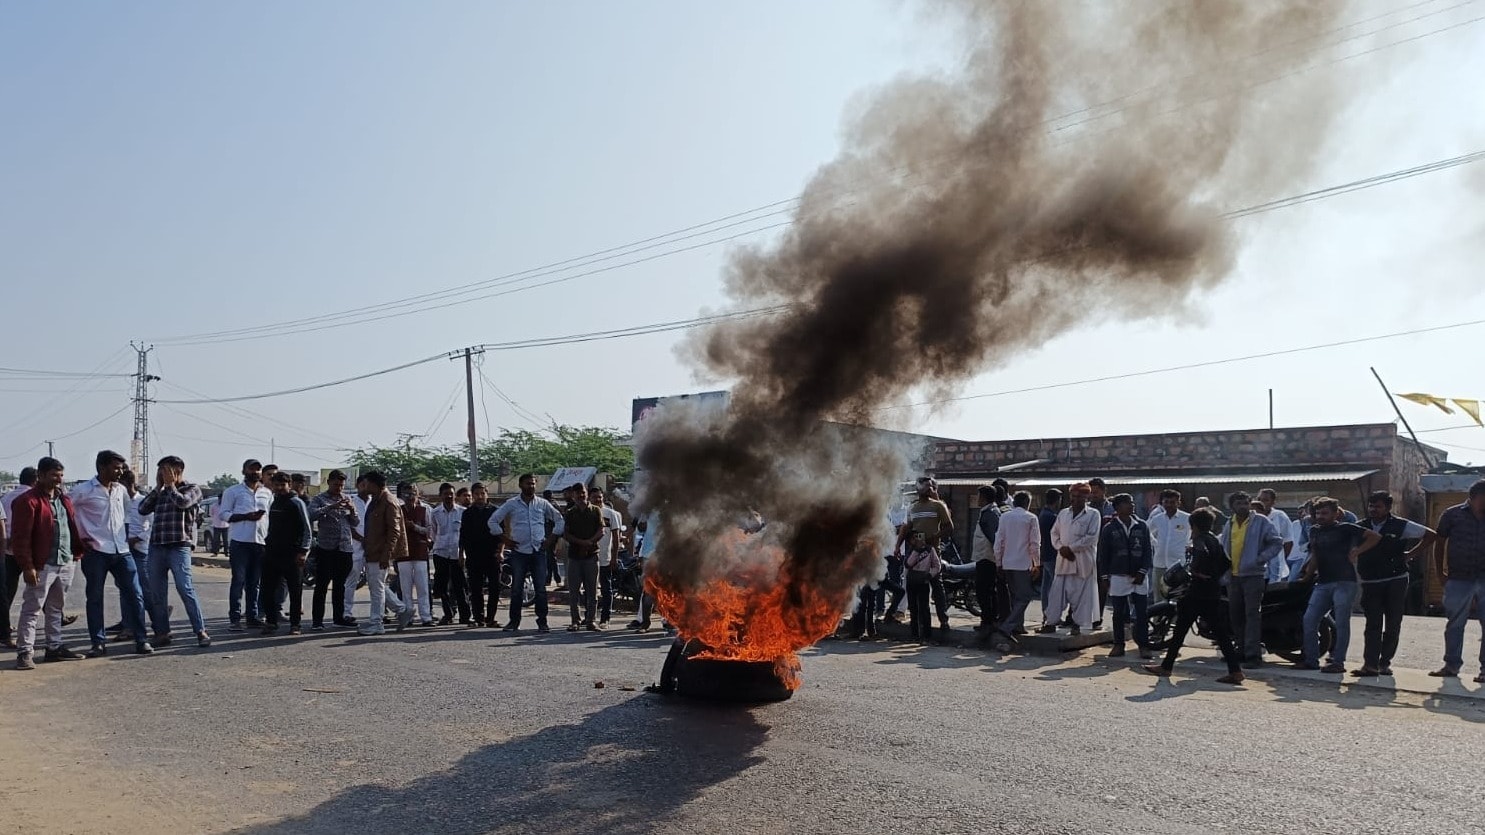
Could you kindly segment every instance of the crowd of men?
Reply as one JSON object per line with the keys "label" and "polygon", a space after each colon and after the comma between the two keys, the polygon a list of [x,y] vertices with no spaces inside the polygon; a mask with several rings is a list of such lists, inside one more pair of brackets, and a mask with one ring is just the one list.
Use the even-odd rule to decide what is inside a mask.
{"label": "crowd of men", "polygon": [[[171,579],[198,647],[211,645],[192,575],[191,554],[201,522],[213,525],[213,545],[227,552],[231,571],[228,630],[301,634],[305,570],[314,559],[309,629],[327,629],[326,598],[330,598],[329,626],[357,629],[361,635],[380,635],[390,625],[400,632],[416,621],[432,627],[435,597],[443,609],[440,623],[520,631],[528,576],[533,579],[536,631],[548,632],[548,584],[555,576],[555,545],[565,544],[572,631],[604,629],[611,617],[619,550],[628,544],[621,514],[606,505],[603,490],[574,486],[565,491],[566,509],[560,512],[549,496],[537,496],[533,474],[519,476],[520,494],[495,507],[480,482],[463,491],[441,484],[438,505],[428,506],[409,483],[398,484],[395,496],[380,471],[363,472],[349,493],[344,472],[331,471],[325,489],[313,497],[288,474],[254,460],[243,462],[241,482],[225,490],[209,516],[202,510],[203,490],[184,476],[185,461],[172,455],[159,460],[153,488],[143,493],[121,454],[106,449],[96,456],[94,477],[68,487],[63,463],[49,456],[21,473],[22,485],[4,495],[0,542],[6,554],[0,585],[0,645],[17,650],[17,669],[34,670],[38,628],[44,632],[44,662],[106,656],[111,632],[144,656],[174,642],[168,593]],[[83,654],[63,644],[64,601],[79,566],[86,583],[88,650]],[[117,590],[123,619],[110,628],[104,621],[105,588],[110,576]],[[362,580],[370,593],[371,615],[359,623],[351,613]],[[502,564],[510,571],[509,619],[498,619]],[[10,607],[18,592],[22,602],[17,625],[11,629]],[[646,618],[629,624],[638,630],[649,627]]]}
{"label": "crowd of men", "polygon": [[[522,628],[525,590],[533,587],[536,630],[549,632],[548,587],[557,578],[556,545],[565,545],[570,631],[605,629],[611,616],[621,551],[652,555],[658,541],[641,519],[631,532],[600,490],[570,486],[561,512],[549,494],[538,496],[533,474],[519,477],[519,495],[495,506],[482,483],[460,492],[443,483],[432,507],[406,482],[390,490],[382,472],[363,472],[348,493],[345,473],[332,470],[323,491],[313,496],[289,475],[250,459],[208,517],[202,511],[203,489],[186,479],[179,456],[160,458],[151,490],[143,491],[121,455],[107,449],[96,456],[94,477],[67,488],[63,464],[50,456],[22,473],[22,485],[0,499],[0,540],[6,554],[0,583],[0,645],[17,650],[17,668],[33,670],[38,628],[44,630],[45,662],[107,655],[110,631],[145,656],[174,641],[168,595],[172,583],[197,646],[211,646],[190,563],[199,523],[212,524],[215,549],[227,551],[231,571],[228,630],[301,633],[305,567],[314,560],[309,629],[354,628],[364,635],[454,623],[516,632]],[[1311,499],[1292,520],[1269,489],[1228,496],[1226,515],[1202,497],[1188,514],[1179,491],[1161,491],[1160,506],[1141,519],[1130,494],[1109,495],[1101,478],[1046,491],[1035,514],[1031,495],[999,480],[982,487],[969,560],[946,559],[955,523],[932,478],[918,480],[917,499],[892,521],[896,543],[882,578],[864,587],[851,625],[861,638],[875,638],[877,616],[897,621],[906,602],[912,636],[927,640],[948,629],[944,573],[964,572],[974,583],[983,641],[1004,652],[1020,641],[1031,602],[1041,603],[1040,633],[1092,631],[1112,609],[1113,656],[1124,655],[1129,638],[1147,661],[1156,655],[1147,627],[1149,605],[1163,598],[1162,576],[1181,565],[1191,577],[1165,658],[1145,669],[1169,676],[1187,630],[1199,617],[1213,626],[1233,683],[1264,660],[1260,603],[1270,583],[1313,582],[1303,620],[1302,668],[1345,673],[1352,611],[1358,601],[1366,619],[1360,676],[1391,675],[1413,563],[1436,544],[1436,569],[1444,582],[1444,663],[1432,676],[1457,677],[1463,667],[1464,628],[1473,611],[1485,612],[1485,479],[1470,487],[1467,501],[1444,511],[1436,531],[1393,514],[1393,496],[1383,491],[1368,496],[1366,519],[1358,519],[1329,497]],[[63,644],[64,599],[79,564],[86,583],[87,652],[80,653]],[[112,577],[123,618],[111,628],[104,621],[105,587]],[[362,580],[370,593],[370,615],[359,623],[351,614]],[[1320,623],[1331,614],[1335,640],[1321,660]],[[504,623],[497,615],[504,566],[512,590]],[[652,602],[640,594],[635,630],[649,629]],[[11,629],[10,608],[19,591],[19,624]],[[762,528],[762,518],[750,512],[743,529]],[[1484,640],[1475,681],[1485,682]]]}
{"label": "crowd of men", "polygon": [[[977,631],[987,644],[1007,652],[1027,633],[1026,611],[1039,598],[1043,620],[1030,628],[1047,635],[1066,627],[1073,636],[1102,626],[1104,612],[1112,609],[1112,656],[1123,656],[1130,638],[1144,660],[1157,656],[1147,629],[1148,607],[1164,598],[1163,576],[1174,566],[1182,566],[1192,581],[1177,603],[1179,616],[1164,660],[1144,668],[1155,675],[1169,675],[1188,629],[1199,617],[1211,624],[1229,669],[1224,682],[1241,683],[1244,669],[1263,665],[1265,652],[1260,604],[1271,583],[1313,583],[1304,615],[1301,668],[1345,674],[1353,610],[1359,601],[1365,622],[1362,661],[1350,674],[1360,677],[1391,676],[1414,562],[1432,550],[1437,574],[1444,579],[1444,659],[1431,676],[1457,678],[1463,666],[1464,628],[1474,612],[1485,626],[1485,479],[1473,484],[1466,501],[1443,512],[1437,531],[1393,514],[1394,497],[1382,490],[1367,496],[1367,516],[1360,520],[1329,496],[1306,501],[1295,520],[1278,507],[1274,489],[1231,494],[1224,513],[1200,496],[1189,513],[1178,490],[1162,490],[1159,506],[1141,519],[1130,494],[1108,495],[1104,480],[1096,478],[1044,493],[1039,511],[1032,513],[1033,496],[1000,480],[979,488],[980,510],[972,536],[970,564],[982,620]],[[917,498],[893,524],[897,539],[884,578],[863,588],[850,628],[862,639],[876,638],[875,616],[900,622],[902,602],[908,600],[910,635],[927,640],[934,636],[930,599],[937,608],[940,636],[949,629],[943,575],[962,569],[944,556],[952,549],[953,518],[931,477],[918,480]],[[1334,639],[1324,660],[1320,657],[1320,623],[1329,614],[1335,619]],[[1478,682],[1485,683],[1485,640],[1481,643]]]}

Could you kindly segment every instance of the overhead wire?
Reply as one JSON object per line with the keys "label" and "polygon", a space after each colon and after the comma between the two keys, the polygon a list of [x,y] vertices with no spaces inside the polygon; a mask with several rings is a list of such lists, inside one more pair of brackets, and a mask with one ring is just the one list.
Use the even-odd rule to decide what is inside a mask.
{"label": "overhead wire", "polygon": [[[328,314],[250,327],[156,339],[163,344],[183,345],[256,339],[275,334],[337,328],[385,320],[401,313],[388,313],[416,306],[422,312],[543,287],[716,244],[790,225],[789,220],[658,254],[568,276],[469,298],[461,296],[481,289],[553,274],[568,269],[602,262],[790,212],[801,198],[793,197],[624,244],[420,296],[409,297]],[[1283,44],[1274,45],[1244,58],[1240,62],[1432,4],[1433,0],[1426,0]],[[1261,81],[1260,85],[1478,22],[1483,16]],[[1330,48],[1472,4],[1478,0],[1465,1],[1304,51],[1313,52]],[[1164,82],[1040,122],[1043,126],[1170,85],[1172,81]],[[1129,109],[1132,104],[1055,129],[1061,131]],[[1183,104],[1158,116],[1177,111],[1201,102]],[[460,298],[429,306],[426,302],[444,300],[456,295]],[[1231,95],[1230,91],[1215,96]]]}

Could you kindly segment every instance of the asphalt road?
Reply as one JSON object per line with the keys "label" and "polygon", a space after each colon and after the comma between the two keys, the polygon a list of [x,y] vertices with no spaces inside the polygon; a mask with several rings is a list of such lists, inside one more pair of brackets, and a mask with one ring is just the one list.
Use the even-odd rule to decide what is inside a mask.
{"label": "asphalt road", "polygon": [[[214,648],[172,647],[149,659],[123,655],[0,673],[6,710],[0,720],[0,790],[7,795],[0,830],[50,832],[444,833],[526,832],[1173,833],[1210,832],[1485,832],[1485,790],[1475,767],[1485,746],[1485,701],[1361,691],[1280,679],[1236,689],[1216,685],[1211,653],[1199,650],[1168,682],[1090,657],[1001,659],[968,648],[834,642],[805,654],[804,685],[791,701],[747,709],[671,700],[639,690],[657,677],[668,639],[617,632],[510,636],[490,630],[431,629],[367,639],[342,630],[290,638],[226,632],[218,626]],[[217,624],[225,613],[225,571],[205,569],[197,577]]]}

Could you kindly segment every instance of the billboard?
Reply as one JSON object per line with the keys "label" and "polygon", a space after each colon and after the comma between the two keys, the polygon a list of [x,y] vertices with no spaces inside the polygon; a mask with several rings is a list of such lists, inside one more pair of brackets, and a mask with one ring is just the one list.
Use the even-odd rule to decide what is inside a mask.
{"label": "billboard", "polygon": [[644,418],[658,406],[664,403],[674,401],[692,400],[704,402],[715,402],[720,408],[725,408],[730,398],[730,392],[723,390],[670,396],[637,398],[632,401],[632,428],[637,427]]}

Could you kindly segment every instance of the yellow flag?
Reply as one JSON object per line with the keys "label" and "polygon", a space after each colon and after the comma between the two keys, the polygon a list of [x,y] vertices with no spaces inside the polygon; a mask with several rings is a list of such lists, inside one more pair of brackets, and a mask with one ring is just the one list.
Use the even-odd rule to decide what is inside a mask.
{"label": "yellow flag", "polygon": [[1481,418],[1481,405],[1480,400],[1453,398],[1453,402],[1461,409],[1469,415],[1478,425],[1485,426]]}
{"label": "yellow flag", "polygon": [[1451,415],[1455,412],[1447,405],[1446,399],[1434,395],[1419,393],[1403,393],[1395,395],[1423,406],[1435,406],[1447,414]]}

